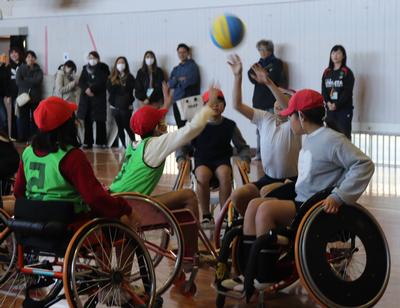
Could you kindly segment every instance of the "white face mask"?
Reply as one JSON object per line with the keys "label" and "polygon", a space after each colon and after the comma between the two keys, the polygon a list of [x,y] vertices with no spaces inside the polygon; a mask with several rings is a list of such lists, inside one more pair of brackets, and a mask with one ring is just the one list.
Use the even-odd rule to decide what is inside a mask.
{"label": "white face mask", "polygon": [[150,57],[146,57],[145,60],[146,65],[151,66],[154,62],[154,58]]}
{"label": "white face mask", "polygon": [[118,71],[122,73],[125,70],[126,66],[124,63],[117,63],[116,68]]}
{"label": "white face mask", "polygon": [[88,63],[89,63],[90,66],[95,66],[98,62],[98,60],[96,59],[89,59]]}

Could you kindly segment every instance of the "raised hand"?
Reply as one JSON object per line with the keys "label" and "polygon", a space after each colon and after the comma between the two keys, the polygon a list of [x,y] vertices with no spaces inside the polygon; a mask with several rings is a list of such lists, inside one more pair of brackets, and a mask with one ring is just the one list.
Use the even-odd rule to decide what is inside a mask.
{"label": "raised hand", "polygon": [[169,109],[170,105],[171,106],[173,99],[172,95],[172,91],[170,89],[168,85],[164,80],[162,83],[162,90],[164,99],[164,103],[163,108]]}
{"label": "raised hand", "polygon": [[259,83],[268,85],[272,83],[272,81],[269,77],[268,73],[259,63],[255,63],[251,68],[252,72],[251,71],[250,76],[254,79]]}
{"label": "raised hand", "polygon": [[228,64],[231,68],[234,75],[237,76],[241,75],[243,69],[240,57],[236,54],[233,54],[228,56],[228,60],[227,62]]}

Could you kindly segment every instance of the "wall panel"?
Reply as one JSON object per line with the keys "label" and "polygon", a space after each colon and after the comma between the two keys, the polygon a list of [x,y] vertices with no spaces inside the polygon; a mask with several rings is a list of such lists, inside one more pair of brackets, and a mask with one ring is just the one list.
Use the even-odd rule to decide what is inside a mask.
{"label": "wall panel", "polygon": [[[270,38],[276,43],[276,54],[288,64],[290,86],[295,89],[306,88],[320,89],[321,75],[328,62],[330,48],[337,43],[343,44],[348,52],[348,64],[356,75],[355,100],[356,109],[354,119],[355,127],[373,131],[396,133],[400,132],[397,89],[400,81],[398,76],[400,47],[398,38],[400,25],[398,0],[338,0],[333,2],[324,0],[306,1],[253,1],[248,5],[243,1],[228,0],[220,2],[205,1],[199,4],[195,1],[186,2],[180,6],[173,0],[167,8],[164,1],[147,1],[147,7],[134,1],[98,1],[95,6],[92,0],[81,1],[82,6],[60,10],[53,6],[47,11],[34,1],[16,1],[11,15],[1,21],[3,27],[29,26],[28,45],[38,52],[40,62],[44,63],[44,27],[48,26],[49,44],[49,72],[53,74],[60,63],[64,52],[68,52],[81,68],[84,62],[83,55],[92,48],[86,26],[90,27],[103,60],[111,65],[117,55],[126,55],[134,72],[139,68],[145,50],[150,49],[154,50],[162,67],[169,72],[177,62],[175,50],[178,42],[186,42],[193,47],[193,54],[201,69],[202,77],[202,88],[205,89],[211,80],[218,80],[230,101],[232,77],[225,60],[229,53],[215,48],[209,38],[209,25],[214,17],[224,12],[229,12],[240,16],[246,24],[247,33],[243,43],[233,51],[242,56],[245,70],[259,58],[254,44],[261,38]],[[229,105],[225,114],[237,121],[252,145],[255,144],[254,127],[232,110]],[[243,94],[246,102],[251,102],[252,86],[245,76]],[[39,17],[56,13],[61,16]],[[29,11],[32,17],[27,17]]]}

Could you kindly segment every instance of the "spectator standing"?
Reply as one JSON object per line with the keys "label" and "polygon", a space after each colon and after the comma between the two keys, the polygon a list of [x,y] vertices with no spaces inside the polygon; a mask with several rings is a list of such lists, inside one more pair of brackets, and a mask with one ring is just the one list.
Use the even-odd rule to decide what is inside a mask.
{"label": "spectator standing", "polygon": [[157,60],[155,55],[153,51],[146,51],[143,58],[142,67],[138,70],[135,83],[135,94],[136,98],[140,101],[140,107],[144,105],[151,105],[156,108],[160,108],[163,103],[162,82],[165,80],[164,73],[161,68],[157,66]]}
{"label": "spectator standing", "polygon": [[352,70],[346,66],[347,56],[344,47],[340,45],[334,45],[330,53],[329,66],[325,70],[322,77],[322,94],[324,98],[327,113],[326,121],[333,125],[336,129],[344,134],[347,138],[351,139],[351,125],[353,114],[353,91],[355,79]]}
{"label": "spectator standing", "polygon": [[19,108],[18,129],[19,142],[27,142],[37,130],[36,124],[33,119],[33,113],[42,98],[42,92],[43,72],[39,65],[36,63],[37,57],[34,51],[29,50],[26,53],[25,63],[22,64],[17,71],[16,78],[16,83],[18,87],[18,95],[24,93],[28,93],[30,98],[29,102]]}
{"label": "spectator standing", "polygon": [[93,122],[96,122],[96,144],[102,148],[107,148],[106,123],[107,113],[106,90],[106,84],[110,72],[108,66],[104,63],[100,62],[100,57],[97,51],[91,51],[88,56],[88,64],[84,66],[79,79],[79,86],[81,90],[80,99],[77,114],[78,118],[84,121],[84,126],[85,130],[84,135],[84,148],[89,149],[93,147],[94,140],[93,135]]}
{"label": "spectator standing", "polygon": [[133,92],[135,84],[135,77],[130,73],[128,61],[125,57],[120,56],[116,60],[109,78],[107,82],[107,88],[109,92],[109,101],[111,105],[111,112],[115,119],[118,129],[118,135],[124,147],[126,148],[125,131],[127,132],[131,141],[135,141],[135,136],[130,127],[130,118],[132,114],[134,97]]}

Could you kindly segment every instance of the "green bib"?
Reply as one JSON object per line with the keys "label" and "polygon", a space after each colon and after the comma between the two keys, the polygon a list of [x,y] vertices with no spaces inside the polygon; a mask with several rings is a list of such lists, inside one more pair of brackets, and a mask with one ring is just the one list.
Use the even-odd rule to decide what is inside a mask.
{"label": "green bib", "polygon": [[144,151],[147,143],[151,137],[149,137],[141,141],[134,149],[131,143],[126,151],[124,162],[120,171],[116,178],[114,180],[110,187],[110,192],[138,192],[147,195],[151,194],[161,178],[163,172],[165,161],[159,166],[154,168],[147,165],[144,161]]}
{"label": "green bib", "polygon": [[66,151],[60,149],[55,153],[50,153],[42,157],[37,156],[34,152],[32,147],[28,146],[23,152],[22,156],[26,181],[26,188],[25,195],[27,199],[39,200],[68,201],[73,202],[75,213],[88,212],[89,208],[82,200],[79,193],[76,190],[62,175],[60,171],[60,162],[73,147],[69,147]]}

